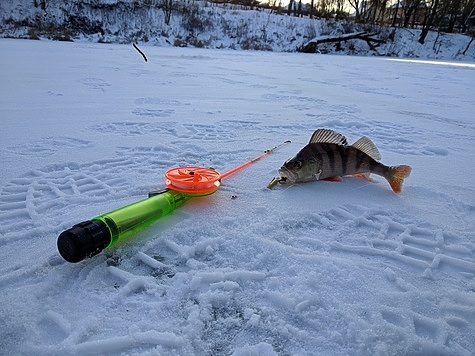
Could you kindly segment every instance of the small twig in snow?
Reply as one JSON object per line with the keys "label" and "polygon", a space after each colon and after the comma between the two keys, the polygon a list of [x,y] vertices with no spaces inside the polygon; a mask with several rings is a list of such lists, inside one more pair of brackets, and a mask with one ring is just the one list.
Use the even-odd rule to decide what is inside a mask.
{"label": "small twig in snow", "polygon": [[138,47],[135,43],[133,43],[133,47],[141,54],[145,61],[146,62],[148,61],[146,56]]}

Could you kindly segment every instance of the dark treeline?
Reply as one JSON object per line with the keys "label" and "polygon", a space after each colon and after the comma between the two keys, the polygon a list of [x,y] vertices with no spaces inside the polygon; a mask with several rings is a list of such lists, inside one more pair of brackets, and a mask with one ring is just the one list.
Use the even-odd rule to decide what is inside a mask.
{"label": "dark treeline", "polygon": [[268,8],[273,11],[293,16],[307,16],[311,18],[329,18],[350,20],[359,23],[385,26],[418,28],[423,29],[419,41],[423,43],[429,30],[452,33],[456,32],[460,33],[473,34],[475,30],[475,0],[340,0],[309,0],[311,3],[302,3],[302,0],[291,0],[287,5],[281,0],[268,0],[260,3],[254,0],[213,0],[213,2],[238,4],[252,9],[258,7]]}
{"label": "dark treeline", "polygon": [[[415,28],[421,29],[421,34],[418,40],[423,44],[429,31],[433,30],[441,32],[454,33],[463,33],[475,37],[475,0],[307,0],[311,3],[304,3],[300,0],[209,0],[209,2],[234,5],[247,9],[268,9],[272,12],[292,16],[342,20],[352,21],[357,23],[384,26]],[[160,8],[165,12],[167,25],[173,10],[178,8],[183,9],[188,4],[193,5],[196,0],[124,0],[121,2],[145,6],[151,6]],[[56,0],[33,0],[34,6],[46,9],[47,4]],[[97,5],[101,6],[101,0],[89,0]],[[110,2],[102,6],[114,6]]]}

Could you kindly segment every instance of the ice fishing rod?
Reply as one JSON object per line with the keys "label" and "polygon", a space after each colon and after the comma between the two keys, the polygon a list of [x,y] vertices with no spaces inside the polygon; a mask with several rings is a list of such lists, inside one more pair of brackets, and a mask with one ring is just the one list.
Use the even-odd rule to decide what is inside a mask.
{"label": "ice fishing rod", "polygon": [[62,232],[57,238],[57,247],[60,254],[66,261],[75,263],[93,256],[142,230],[173,211],[191,198],[207,196],[214,193],[220,186],[221,180],[231,176],[263,158],[290,141],[286,141],[279,145],[267,150],[262,154],[222,174],[211,168],[188,166],[169,169],[165,174],[165,181],[166,189],[156,192],[149,193],[149,197],[142,200],[95,217],[90,220],[84,221]]}

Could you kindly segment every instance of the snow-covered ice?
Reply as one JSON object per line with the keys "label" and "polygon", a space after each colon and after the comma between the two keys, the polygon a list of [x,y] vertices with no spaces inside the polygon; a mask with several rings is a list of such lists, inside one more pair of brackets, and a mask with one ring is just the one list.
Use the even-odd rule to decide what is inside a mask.
{"label": "snow-covered ice", "polygon": [[[132,46],[1,39],[0,110],[2,136],[0,162],[0,345],[1,354],[254,355],[389,355],[418,354],[471,355],[475,349],[475,191],[473,183],[475,152],[475,64],[427,63],[375,58],[151,47],[142,46],[149,60],[146,64]],[[77,265],[65,262],[56,251],[57,234],[78,222],[144,198],[149,191],[164,187],[164,171],[175,166],[196,165],[227,171],[289,138],[292,142],[226,180],[214,195],[193,199],[137,236]],[[343,133],[352,143],[365,134],[377,144],[385,164],[408,164],[414,168],[398,196],[380,176],[375,184],[349,177],[341,183],[319,182],[265,189],[283,162],[305,145],[316,128],[328,128]]]}

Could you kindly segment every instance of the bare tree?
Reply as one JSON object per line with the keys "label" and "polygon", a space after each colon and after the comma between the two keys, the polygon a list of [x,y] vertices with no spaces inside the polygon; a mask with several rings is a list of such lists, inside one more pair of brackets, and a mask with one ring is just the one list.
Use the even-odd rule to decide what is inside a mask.
{"label": "bare tree", "polygon": [[288,15],[290,16],[292,11],[293,3],[294,5],[294,0],[290,0],[288,5],[288,9],[287,14]]}
{"label": "bare tree", "polygon": [[474,12],[475,8],[475,0],[446,0],[442,2],[441,11],[441,17],[443,18],[442,25],[444,30],[448,32],[454,32],[458,28],[462,33],[467,31],[466,25],[469,21]]}
{"label": "bare tree", "polygon": [[171,17],[173,6],[172,0],[162,0],[162,4],[161,4],[165,17],[165,24],[168,25],[170,24]]}
{"label": "bare tree", "polygon": [[399,10],[400,6],[400,0],[397,0],[397,3],[394,5],[392,5],[392,10],[393,8],[394,13],[393,13],[392,26],[395,27],[398,19]]}
{"label": "bare tree", "polygon": [[360,20],[360,15],[361,17],[360,10],[360,4],[361,4],[359,0],[348,0],[348,4],[355,10],[355,20],[358,21]]}
{"label": "bare tree", "polygon": [[420,36],[418,40],[419,43],[424,44],[425,40],[425,39],[433,25],[434,25],[440,0],[431,0],[423,22],[423,25],[422,30]]}
{"label": "bare tree", "polygon": [[406,0],[403,12],[404,12],[404,21],[403,26],[408,28],[410,23],[412,28],[416,24],[414,23],[418,22],[417,20],[420,10],[425,8],[425,2],[421,0]]}
{"label": "bare tree", "polygon": [[334,11],[338,16],[341,16],[344,12],[344,11],[346,4],[346,0],[331,0],[333,1]]}
{"label": "bare tree", "polygon": [[464,33],[470,31],[469,21],[472,16],[475,15],[475,0],[467,0],[463,5],[461,23],[461,32]]}

